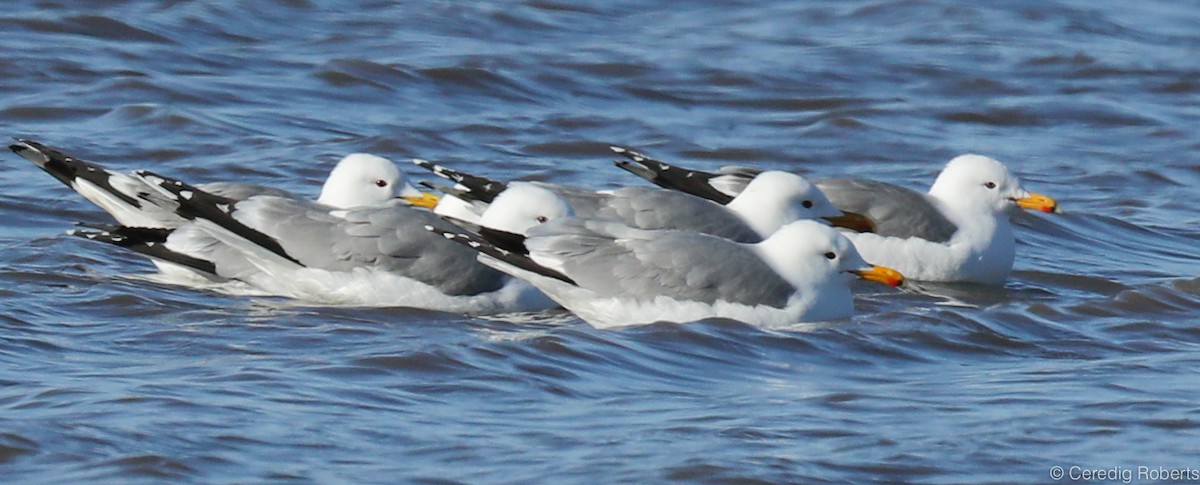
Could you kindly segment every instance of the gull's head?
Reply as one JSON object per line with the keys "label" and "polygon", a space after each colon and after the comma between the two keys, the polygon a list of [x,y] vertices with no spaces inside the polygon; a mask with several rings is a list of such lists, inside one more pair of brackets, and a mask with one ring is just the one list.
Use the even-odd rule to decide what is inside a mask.
{"label": "gull's head", "polygon": [[758,245],[764,259],[785,279],[800,290],[827,285],[839,285],[848,288],[848,282],[856,277],[893,286],[903,284],[904,277],[898,272],[889,268],[872,265],[865,261],[849,239],[835,229],[815,221],[795,221],[784,226]]}
{"label": "gull's head", "polygon": [[802,176],[785,171],[766,171],[755,176],[742,192],[726,206],[737,213],[754,229],[763,237],[767,237],[784,225],[794,221],[818,219],[833,220],[843,215],[819,189]]}
{"label": "gull's head", "polygon": [[1049,197],[1029,192],[1022,187],[1020,182],[1000,161],[987,157],[973,154],[959,155],[949,162],[939,175],[928,193],[952,207],[997,214],[1006,214],[1018,207],[1046,212],[1055,212],[1059,209],[1055,200]]}
{"label": "gull's head", "polygon": [[366,153],[353,153],[342,158],[330,174],[322,188],[318,202],[336,208],[349,208],[379,204],[395,198],[403,198],[414,206],[431,207],[436,204],[437,197],[417,190],[390,160]]}
{"label": "gull's head", "polygon": [[573,216],[573,210],[563,198],[546,188],[526,182],[511,182],[506,190],[499,194],[481,216],[480,225],[487,228],[511,233],[525,235],[530,228],[555,220]]}

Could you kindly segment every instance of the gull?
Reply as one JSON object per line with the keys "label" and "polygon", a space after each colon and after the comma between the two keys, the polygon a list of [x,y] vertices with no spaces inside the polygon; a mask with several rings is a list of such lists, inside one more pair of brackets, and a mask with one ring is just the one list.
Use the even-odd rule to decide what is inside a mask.
{"label": "gull", "polygon": [[[274,195],[256,195],[243,200],[235,200],[208,193],[185,182],[143,170],[134,174],[171,204],[175,213],[232,253],[212,256],[218,274],[242,272],[229,275],[268,293],[320,304],[367,306],[398,306],[475,314],[542,310],[558,306],[529,284],[479,263],[477,253],[426,231],[425,225],[449,229],[455,227],[431,212],[415,208],[403,201],[336,210],[316,202]],[[522,232],[558,213],[540,212],[521,217],[508,214],[501,218],[484,213],[483,224],[492,224],[503,232]],[[541,211],[555,208],[544,204],[529,204]]]}
{"label": "gull", "polygon": [[[148,256],[161,272],[177,282],[195,284],[226,281],[232,276],[243,279],[252,268],[236,265],[231,257],[211,256],[223,262],[223,277],[207,257],[215,253],[230,256],[237,254],[189,224],[188,220],[176,214],[171,201],[160,196],[137,175],[114,172],[96,164],[67,155],[60,150],[32,140],[17,138],[11,149],[110,214],[118,224],[80,223],[92,229],[72,230],[70,234],[127,248]],[[416,206],[429,207],[436,205],[437,196],[417,190],[390,160],[370,154],[354,153],[342,158],[328,176],[316,201],[320,205],[336,209],[379,204],[398,198]],[[219,182],[197,185],[203,190],[230,200],[242,200],[255,196],[271,196],[300,199],[300,195],[268,186],[227,182]]]}
{"label": "gull", "polygon": [[[1027,191],[1016,177],[998,160],[975,154],[964,154],[951,159],[926,193],[879,181],[850,178],[813,179],[815,183],[838,208],[868,216],[874,223],[874,233],[845,233],[865,258],[898,270],[912,281],[971,282],[1002,286],[1011,272],[1015,256],[1015,238],[1010,217],[1018,208],[1048,212],[1059,212],[1057,201],[1049,197]],[[763,171],[745,167],[725,167],[714,173],[692,170],[671,165],[622,147],[613,147],[613,151],[629,159],[615,162],[618,166],[658,185],[682,191],[722,203],[732,200]]]}
{"label": "gull", "polygon": [[[32,162],[52,176],[107,212],[122,226],[172,228],[184,221],[172,212],[141,199],[154,193],[135,175],[111,171],[94,163],[69,156],[57,149],[29,139],[18,138],[8,147],[14,152]],[[428,207],[436,205],[438,198],[415,188],[390,160],[370,154],[356,153],[342,157],[324,183],[317,202],[331,207],[342,208],[374,204],[394,198],[404,198],[414,205]],[[201,189],[220,196],[240,200],[255,195],[272,195],[288,197],[301,197],[284,190],[267,186],[232,182],[217,182],[196,185]]]}
{"label": "gull", "polygon": [[[604,328],[664,321],[685,322],[709,318],[728,318],[763,326],[783,326],[795,323],[847,318],[854,314],[851,281],[856,277],[897,286],[903,282],[903,275],[889,268],[868,264],[840,232],[815,221],[801,220],[788,223],[759,243],[740,243],[705,234],[678,230],[648,230],[632,228],[617,221],[577,218],[570,214],[527,228],[527,236],[517,244],[507,239],[496,240],[485,233],[446,229],[430,225],[426,229],[481,253],[483,263],[528,281],[558,303],[592,325]],[[523,209],[505,207],[508,202],[497,198],[487,210],[499,212]],[[530,190],[541,190],[544,201],[558,196],[545,188],[526,187]]]}
{"label": "gull", "polygon": [[781,171],[764,172],[746,185],[739,195],[726,204],[720,204],[673,190],[648,187],[629,187],[608,191],[598,191],[565,185],[540,182],[501,182],[455,170],[418,159],[414,163],[456,183],[452,188],[425,184],[446,192],[435,209],[435,213],[466,221],[477,222],[478,216],[497,195],[516,185],[526,184],[545,188],[562,197],[579,217],[616,220],[635,228],[651,230],[672,229],[700,232],[740,242],[759,242],[787,223],[803,219],[821,219],[831,224],[863,230],[863,217],[836,209],[820,191],[801,176]]}

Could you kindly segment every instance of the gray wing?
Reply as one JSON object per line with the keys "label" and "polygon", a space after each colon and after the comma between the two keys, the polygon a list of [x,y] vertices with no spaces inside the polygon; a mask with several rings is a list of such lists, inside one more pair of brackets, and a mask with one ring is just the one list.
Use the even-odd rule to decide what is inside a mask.
{"label": "gray wing", "polygon": [[137,175],[145,182],[161,189],[160,196],[175,203],[173,209],[185,218],[209,221],[243,240],[233,245],[248,243],[247,251],[265,250],[303,266],[338,271],[345,271],[365,266],[388,271],[429,284],[449,295],[468,295],[499,289],[506,280],[505,276],[478,263],[475,252],[425,231],[424,226],[447,224],[432,214],[409,207],[398,201],[376,207],[334,211],[313,201],[275,196],[258,196],[239,201],[211,194],[183,182],[140,170]]}
{"label": "gray wing", "polygon": [[534,185],[551,191],[563,198],[572,209],[578,217],[588,217],[600,210],[611,196],[607,194],[600,193],[592,189],[541,182],[530,182]]}
{"label": "gray wing", "polygon": [[606,225],[572,219],[553,222],[533,229],[526,244],[535,260],[545,257],[561,261],[561,272],[599,297],[614,297],[646,301],[661,296],[706,303],[725,301],[752,305],[763,304],[783,308],[794,289],[746,246],[708,235],[679,231],[644,231],[628,229],[617,231]]}
{"label": "gray wing", "polygon": [[447,230],[460,230],[432,213],[405,206],[361,209],[348,212],[334,233],[337,239],[331,247],[336,254],[357,263],[370,265],[397,272],[435,287],[448,295],[471,295],[498,290],[507,280],[507,276],[478,262],[478,253],[427,230],[426,226]]}
{"label": "gray wing", "polygon": [[632,227],[650,230],[679,230],[703,233],[738,242],[758,242],[762,238],[742,218],[720,204],[681,192],[651,187],[627,187],[615,191],[595,213],[595,217],[619,220]]}
{"label": "gray wing", "polygon": [[748,225],[741,218],[718,203],[679,191],[652,187],[626,187],[609,194],[587,189],[553,184],[537,183],[563,197],[580,219],[605,219],[619,221],[631,227],[649,230],[680,230],[704,233],[739,242],[758,242],[762,237]]}
{"label": "gray wing", "polygon": [[227,182],[217,182],[215,183],[196,184],[197,187],[209,193],[235,200],[245,200],[255,196],[271,196],[300,199],[304,197],[285,190],[262,185]]}
{"label": "gray wing", "polygon": [[817,179],[813,181],[838,209],[866,215],[876,222],[875,233],[884,236],[903,238],[918,237],[935,242],[947,242],[959,228],[947,219],[926,194],[892,184],[862,179],[839,178],[835,179]]}
{"label": "gray wing", "polygon": [[[259,236],[258,238],[246,237],[252,242],[277,253],[281,252],[296,262],[305,266],[330,270],[350,270],[355,263],[330,251],[334,243],[338,241],[337,227],[341,219],[331,214],[329,208],[307,200],[267,195],[252,197],[242,201],[232,203],[228,210],[228,216],[245,227],[242,236]],[[199,215],[229,229],[239,229],[223,221],[218,212]],[[188,203],[195,203],[199,197],[193,195]],[[273,242],[278,248],[271,247]]]}
{"label": "gray wing", "polygon": [[[276,240],[286,254],[304,266],[335,271],[347,271],[357,267],[370,267],[391,272],[429,284],[450,295],[471,295],[499,289],[507,278],[501,273],[478,263],[476,253],[425,230],[423,226],[450,227],[447,223],[431,213],[400,205],[355,209],[342,212],[343,217],[334,216],[328,208],[308,200],[260,195],[235,205],[234,217]],[[246,217],[249,211],[254,211],[254,219]]]}

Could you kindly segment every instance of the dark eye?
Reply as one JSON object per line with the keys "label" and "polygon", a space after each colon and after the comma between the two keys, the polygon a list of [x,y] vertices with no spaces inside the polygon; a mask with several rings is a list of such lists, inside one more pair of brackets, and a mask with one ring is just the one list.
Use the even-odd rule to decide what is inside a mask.
{"label": "dark eye", "polygon": [[374,182],[375,186],[382,187],[386,187],[388,184],[387,180],[379,179]]}
{"label": "dark eye", "polygon": [[988,189],[994,189],[996,186],[997,185],[993,182],[987,182],[983,185]]}
{"label": "dark eye", "polygon": [[544,223],[548,221],[548,218],[545,216],[537,216],[536,219],[538,223]]}
{"label": "dark eye", "polygon": [[823,255],[826,257],[826,258],[832,260],[836,258],[838,256],[833,252],[828,252]]}
{"label": "dark eye", "polygon": [[808,200],[804,200],[801,205],[805,208],[812,208],[814,204],[813,203],[812,201]]}

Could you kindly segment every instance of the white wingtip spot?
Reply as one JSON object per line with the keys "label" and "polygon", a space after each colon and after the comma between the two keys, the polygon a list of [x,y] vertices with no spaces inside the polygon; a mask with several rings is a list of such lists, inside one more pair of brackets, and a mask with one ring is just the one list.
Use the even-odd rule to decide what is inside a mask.
{"label": "white wingtip spot", "polygon": [[617,153],[626,153],[628,150],[622,147],[614,146],[610,146],[609,148],[613,151]]}
{"label": "white wingtip spot", "polygon": [[188,190],[184,190],[179,192],[179,196],[185,199],[191,200],[193,196],[194,195],[192,191]]}

